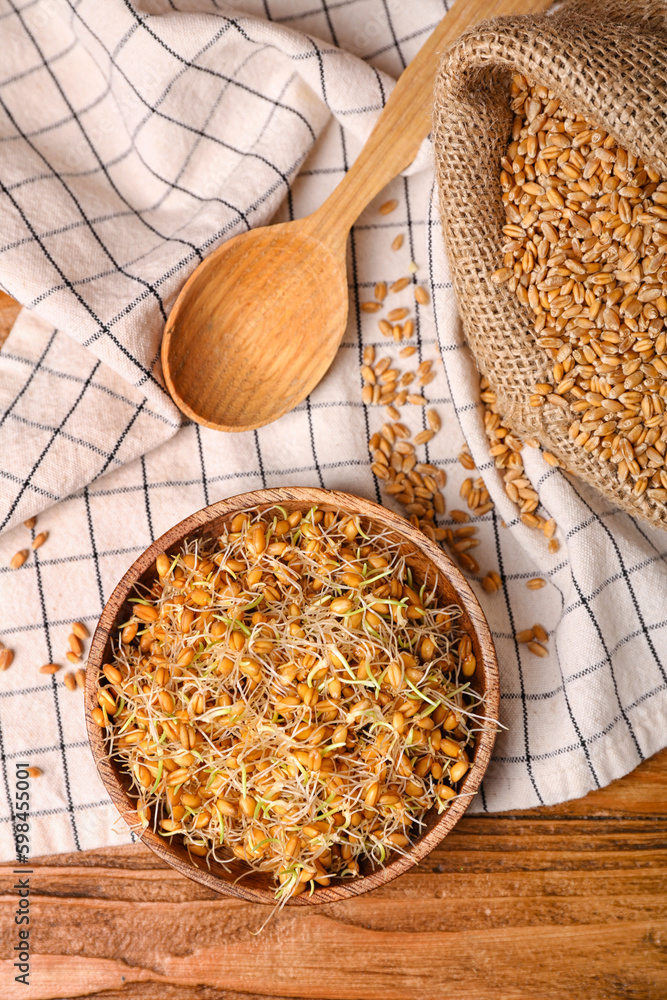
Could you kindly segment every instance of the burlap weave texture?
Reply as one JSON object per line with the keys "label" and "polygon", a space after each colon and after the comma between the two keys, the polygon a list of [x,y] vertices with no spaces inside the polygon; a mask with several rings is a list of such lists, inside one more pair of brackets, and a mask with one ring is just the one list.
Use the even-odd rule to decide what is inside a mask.
{"label": "burlap weave texture", "polygon": [[601,491],[612,502],[630,514],[667,529],[667,506],[644,495],[634,496],[632,479],[620,484],[613,465],[599,460],[569,440],[567,429],[574,416],[550,404],[534,409],[528,405],[534,383],[550,381],[552,359],[535,339],[532,311],[522,306],[508,287],[494,285],[489,277],[501,264],[502,228],[506,221],[500,183],[500,160],[506,151],[512,123],[509,94],[510,76],[515,70],[550,88],[566,106],[607,131],[616,141],[667,177],[667,4],[661,0],[623,0],[614,4],[592,0],[569,0],[555,13],[532,17],[508,17],[485,22],[459,39],[444,55],[436,83],[434,114],[434,138],[442,220],[452,275],[466,335],[481,372],[488,377],[506,422],[518,433],[538,439],[564,466]]}

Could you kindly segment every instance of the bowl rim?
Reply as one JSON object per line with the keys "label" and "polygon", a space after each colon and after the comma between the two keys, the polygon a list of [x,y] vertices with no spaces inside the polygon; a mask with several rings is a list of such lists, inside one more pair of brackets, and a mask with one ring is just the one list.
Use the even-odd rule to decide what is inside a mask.
{"label": "bowl rim", "polygon": [[[123,819],[131,826],[131,816],[136,816],[134,803],[119,780],[115,766],[106,758],[105,731],[92,720],[92,710],[97,706],[96,693],[107,644],[123,605],[136,581],[154,564],[157,555],[187,537],[201,532],[213,521],[253,507],[267,507],[285,500],[301,504],[334,506],[345,512],[381,520],[424,554],[449,581],[472,624],[478,644],[483,653],[481,666],[486,680],[486,715],[497,721],[499,706],[499,680],[497,656],[489,627],[478,600],[464,576],[447,554],[409,521],[378,503],[342,491],[296,486],[271,488],[245,492],[216,502],[189,515],[152,542],[131,565],[116,585],[101,614],[92,639],[87,663],[85,693],[85,716],[89,744],[101,781]],[[463,779],[459,794],[428,831],[418,839],[405,855],[397,855],[389,863],[350,880],[342,880],[287,900],[287,905],[319,905],[349,898],[386,884],[413,867],[444,839],[467,809],[486,772],[497,733],[497,726],[489,724],[479,734],[472,765]],[[148,827],[135,835],[161,859],[182,874],[221,894],[276,906],[273,890],[244,885],[242,880],[228,882],[194,861],[191,856],[182,856]]]}

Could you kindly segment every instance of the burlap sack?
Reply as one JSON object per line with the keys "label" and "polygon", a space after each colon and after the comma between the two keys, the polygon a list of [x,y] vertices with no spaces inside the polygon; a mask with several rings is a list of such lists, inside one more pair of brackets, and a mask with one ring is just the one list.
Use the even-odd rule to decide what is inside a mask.
{"label": "burlap sack", "polygon": [[667,2],[654,0],[570,0],[555,13],[532,17],[508,17],[486,22],[462,36],[444,56],[435,86],[434,137],[442,219],[453,279],[465,331],[481,372],[488,377],[506,422],[520,434],[536,438],[564,464],[628,513],[667,529],[667,504],[632,493],[632,479],[621,485],[612,464],[600,461],[569,440],[567,429],[574,416],[550,404],[534,409],[527,403],[535,382],[551,381],[552,360],[535,339],[532,311],[523,307],[505,285],[495,286],[489,277],[501,264],[502,227],[506,222],[500,188],[500,159],[507,149],[513,117],[508,96],[511,73],[516,70],[553,90],[566,106],[607,130],[622,146],[641,157],[667,180]]}

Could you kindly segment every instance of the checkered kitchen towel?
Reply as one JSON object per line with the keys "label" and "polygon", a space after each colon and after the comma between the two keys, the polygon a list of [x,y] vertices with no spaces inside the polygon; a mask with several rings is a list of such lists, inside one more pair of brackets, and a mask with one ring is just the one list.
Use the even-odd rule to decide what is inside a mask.
{"label": "checkered kitchen towel", "polygon": [[[503,589],[489,595],[472,579],[495,635],[501,665],[503,734],[474,810],[516,809],[576,797],[628,771],[665,743],[667,632],[667,537],[633,522],[526,448],[527,470],[559,528],[560,552],[549,556],[543,537],[519,524],[487,450],[474,368],[461,339],[433,195],[433,170],[416,164],[408,177],[396,179],[354,227],[349,250],[350,323],[336,362],[309,400],[271,426],[239,435],[223,435],[182,421],[164,389],[157,359],[162,326],[180,286],[202,258],[224,240],[251,227],[304,214],[319,205],[351,164],[398,76],[448,8],[441,0],[53,0],[1,0],[0,7],[0,285],[26,306],[0,355],[0,637],[16,658],[0,679],[0,830],[3,859],[13,857],[13,791],[17,761],[42,767],[31,830],[33,854],[99,847],[131,839],[101,787],[87,747],[80,694],[37,670],[43,662],[63,662],[70,624],[80,618],[92,628],[107,597],[128,565],[150,541],[192,511],[225,496],[264,486],[319,485],[386,500],[371,471],[366,441],[385,419],[382,411],[362,405],[359,369],[362,346],[375,343],[379,356],[397,354],[378,332],[377,317],[359,310],[377,281],[398,279],[416,262],[418,280],[431,286],[435,306],[416,306],[419,358],[444,358],[428,391],[444,429],[424,450],[424,457],[447,470],[447,507],[455,507],[464,472],[456,458],[466,438],[497,506],[480,520],[479,566],[502,574]],[[22,522],[35,513],[49,540],[19,569],[9,569],[9,558],[32,537]],[[540,660],[514,640],[514,633],[537,622],[548,628],[550,657]],[[537,573],[549,581],[539,592],[524,586]],[[397,198],[396,212],[380,216],[378,203]],[[407,418],[416,431],[424,418],[416,406]],[[395,302],[414,305],[410,287]],[[400,251],[390,249],[399,232],[406,238]]]}

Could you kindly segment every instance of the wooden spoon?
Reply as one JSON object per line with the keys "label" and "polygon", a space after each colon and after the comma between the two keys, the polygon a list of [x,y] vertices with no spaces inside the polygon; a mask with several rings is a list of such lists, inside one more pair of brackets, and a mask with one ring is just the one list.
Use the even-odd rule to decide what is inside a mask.
{"label": "wooden spoon", "polygon": [[457,0],[400,78],[369,139],[350,170],[318,211],[304,218],[243,233],[226,242],[199,265],[182,288],[165,327],[161,355],[168,390],[179,408],[192,420],[221,431],[244,431],[272,422],[302,401],[321,379],[333,361],[346,327],[348,308],[346,245],[350,228],[372,199],[414,160],[422,141],[429,134],[433,84],[439,53],[469,27],[486,17],[512,13],[538,12],[549,6],[550,0]]}

